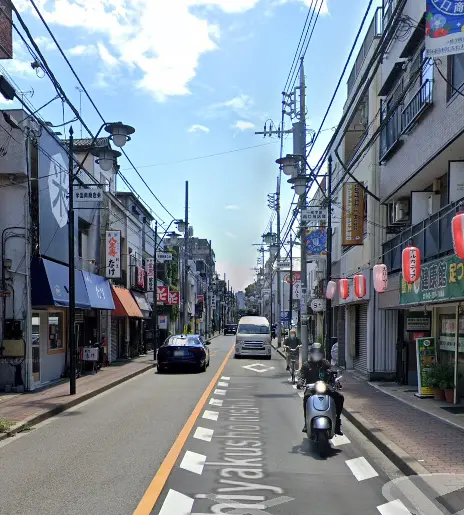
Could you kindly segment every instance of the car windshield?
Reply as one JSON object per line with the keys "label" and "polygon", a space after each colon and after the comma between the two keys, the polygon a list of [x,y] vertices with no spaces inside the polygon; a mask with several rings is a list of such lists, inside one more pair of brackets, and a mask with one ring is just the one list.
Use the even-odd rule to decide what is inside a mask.
{"label": "car windshield", "polygon": [[196,337],[189,337],[185,338],[175,337],[171,337],[168,342],[167,344],[170,345],[197,345],[201,342],[200,338]]}
{"label": "car windshield", "polygon": [[269,334],[270,332],[269,326],[264,325],[246,324],[240,324],[238,328],[238,333],[243,334]]}

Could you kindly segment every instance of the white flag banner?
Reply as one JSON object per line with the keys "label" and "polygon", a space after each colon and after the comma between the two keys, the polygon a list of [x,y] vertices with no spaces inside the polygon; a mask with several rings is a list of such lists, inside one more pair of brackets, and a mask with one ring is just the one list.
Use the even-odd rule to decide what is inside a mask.
{"label": "white flag banner", "polygon": [[293,299],[296,300],[300,300],[302,297],[301,281],[296,281],[293,286]]}
{"label": "white flag banner", "polygon": [[155,274],[154,273],[154,259],[152,258],[148,258],[150,259],[146,259],[146,263],[147,283],[147,291],[149,292],[153,292],[155,288],[154,287]]}
{"label": "white flag banner", "polygon": [[106,231],[106,277],[115,279],[121,277],[121,249],[120,245],[121,241],[121,231]]}

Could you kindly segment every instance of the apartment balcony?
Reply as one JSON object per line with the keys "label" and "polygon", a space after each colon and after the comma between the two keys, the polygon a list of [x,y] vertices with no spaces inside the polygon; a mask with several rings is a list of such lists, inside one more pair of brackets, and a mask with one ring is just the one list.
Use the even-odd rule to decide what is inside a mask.
{"label": "apartment balcony", "polygon": [[405,230],[387,242],[383,244],[383,261],[387,265],[389,273],[401,271],[401,254],[403,249],[407,246],[409,242],[420,250],[422,262],[430,261],[454,253],[453,246],[451,224],[452,219],[456,213],[463,210],[463,200],[449,204],[433,215],[419,223]]}

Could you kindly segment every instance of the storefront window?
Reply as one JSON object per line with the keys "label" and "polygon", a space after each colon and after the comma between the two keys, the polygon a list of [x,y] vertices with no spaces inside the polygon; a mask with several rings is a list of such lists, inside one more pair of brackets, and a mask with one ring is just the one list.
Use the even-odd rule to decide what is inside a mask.
{"label": "storefront window", "polygon": [[64,329],[63,314],[62,312],[50,312],[48,316],[48,352],[50,353],[59,352],[64,350],[64,337],[63,333]]}
{"label": "storefront window", "polygon": [[[439,359],[441,363],[450,363],[454,364],[456,361],[456,316],[453,314],[443,314],[439,316],[438,339],[439,350],[440,352]],[[463,379],[464,365],[464,314],[459,314],[459,340],[457,365],[458,369],[457,394],[458,399],[464,395],[464,383]]]}

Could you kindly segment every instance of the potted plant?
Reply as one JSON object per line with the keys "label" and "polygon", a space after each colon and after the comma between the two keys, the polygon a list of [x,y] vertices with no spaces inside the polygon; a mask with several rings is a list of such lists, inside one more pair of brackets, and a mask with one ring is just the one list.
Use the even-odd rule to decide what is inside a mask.
{"label": "potted plant", "polygon": [[442,365],[435,364],[427,373],[425,380],[426,385],[433,390],[435,400],[444,401],[445,399],[445,395],[444,391],[440,386],[441,379],[440,374]]}
{"label": "potted plant", "polygon": [[448,363],[443,365],[441,370],[439,387],[444,390],[445,398],[448,403],[454,403],[454,390],[455,386],[454,381],[454,368],[453,364]]}

